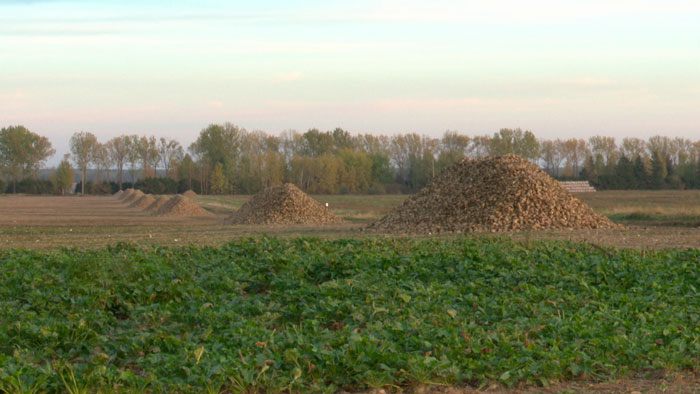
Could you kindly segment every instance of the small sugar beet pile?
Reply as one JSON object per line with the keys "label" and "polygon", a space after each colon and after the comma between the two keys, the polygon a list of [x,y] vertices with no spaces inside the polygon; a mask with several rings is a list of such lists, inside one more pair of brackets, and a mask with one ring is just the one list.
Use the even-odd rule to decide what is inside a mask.
{"label": "small sugar beet pile", "polygon": [[212,216],[214,215],[205,210],[188,198],[182,195],[175,195],[160,206],[157,210],[153,212],[153,215],[158,216]]}
{"label": "small sugar beet pile", "polygon": [[167,217],[176,216],[213,216],[213,214],[202,208],[186,196],[181,195],[177,195],[173,197],[161,196],[156,199],[151,194],[145,194],[139,190],[131,189],[124,190],[116,193],[113,195],[123,202],[128,203],[130,208],[139,208],[155,216],[163,216]]}
{"label": "small sugar beet pile", "polygon": [[299,189],[291,183],[287,183],[277,186],[269,187],[255,195],[227,220],[231,224],[329,224],[342,223],[341,219],[334,215],[325,207]]}

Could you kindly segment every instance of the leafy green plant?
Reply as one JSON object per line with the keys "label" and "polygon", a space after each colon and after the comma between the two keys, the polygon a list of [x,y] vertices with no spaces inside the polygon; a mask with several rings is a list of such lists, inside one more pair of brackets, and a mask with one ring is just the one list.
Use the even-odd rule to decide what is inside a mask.
{"label": "leafy green plant", "polygon": [[386,239],[342,240],[254,238],[236,240],[220,247],[138,248],[124,243],[101,250],[62,249],[51,252],[0,250],[0,388],[7,392],[164,391],[193,392],[248,392],[253,391],[328,392],[420,384],[468,384],[478,386],[495,382],[508,386],[520,383],[539,385],[573,378],[608,379],[651,369],[686,370],[696,367],[700,350],[700,251],[696,250],[600,250],[585,244],[531,241],[528,246],[505,239]]}

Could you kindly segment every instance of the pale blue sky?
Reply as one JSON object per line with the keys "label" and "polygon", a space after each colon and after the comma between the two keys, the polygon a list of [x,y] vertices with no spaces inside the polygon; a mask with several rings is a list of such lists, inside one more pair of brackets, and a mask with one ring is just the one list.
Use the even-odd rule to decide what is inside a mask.
{"label": "pale blue sky", "polygon": [[508,1],[255,1],[40,1],[0,0],[0,125],[21,124],[50,138],[61,155],[73,131],[88,130],[104,140],[125,132],[175,137],[187,146],[208,123],[230,121],[248,129],[261,129],[275,134],[283,130],[342,127],[352,132],[394,133],[415,132],[438,136],[448,129],[474,134],[490,134],[502,127],[523,127],[544,138],[602,135],[647,137],[656,134],[700,138],[700,3],[696,1]]}

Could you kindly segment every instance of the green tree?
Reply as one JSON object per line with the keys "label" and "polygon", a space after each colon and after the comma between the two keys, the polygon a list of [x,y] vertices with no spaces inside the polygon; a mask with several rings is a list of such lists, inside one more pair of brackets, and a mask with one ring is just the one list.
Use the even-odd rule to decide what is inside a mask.
{"label": "green tree", "polygon": [[670,156],[667,156],[665,161],[666,163],[667,177],[666,175],[665,182],[667,187],[673,189],[683,189],[683,184],[677,172],[678,168],[677,167]]}
{"label": "green tree", "polygon": [[273,186],[282,183],[285,177],[286,165],[283,155],[276,150],[269,149],[271,150],[266,151],[264,158],[264,169],[262,173],[262,186],[265,187]]}
{"label": "green tree", "polygon": [[300,189],[308,191],[311,184],[313,171],[312,166],[313,159],[309,157],[297,154],[294,154],[289,163],[289,178],[290,182],[295,183]]}
{"label": "green tree", "polygon": [[57,190],[61,195],[65,195],[66,190],[69,190],[73,182],[75,177],[73,169],[68,159],[69,155],[67,153],[63,159],[58,166],[54,175],[55,179],[55,186]]}
{"label": "green tree", "polygon": [[16,183],[25,177],[36,173],[44,162],[55,152],[48,139],[32,132],[23,126],[20,125],[16,126],[11,126],[0,129],[0,170],[12,181],[13,187],[13,193],[16,192]]}
{"label": "green tree", "polygon": [[211,173],[218,162],[221,163],[228,185],[233,185],[234,170],[239,163],[240,155],[241,137],[245,131],[230,123],[226,123],[223,125],[212,124],[201,131],[199,137],[192,146],[194,150],[200,157],[200,164],[204,164]]}
{"label": "green tree", "polygon": [[338,151],[338,156],[344,161],[344,167],[341,173],[340,186],[343,191],[354,193],[364,193],[369,189],[372,179],[372,160],[363,152],[356,151],[350,148],[345,148]]}
{"label": "green tree", "polygon": [[227,191],[228,187],[228,183],[224,173],[223,164],[217,162],[210,176],[210,189],[212,194],[223,194]]}
{"label": "green tree", "polygon": [[598,185],[598,174],[596,170],[595,162],[592,156],[588,155],[585,159],[583,168],[580,175],[591,183],[596,186]]}
{"label": "green tree", "polygon": [[515,154],[520,156],[529,160],[536,160],[539,155],[539,143],[534,134],[530,131],[524,131],[520,128],[516,129],[511,129],[505,128],[494,134],[491,140],[491,146],[490,150],[492,155],[496,155]]}
{"label": "green tree", "polygon": [[416,154],[410,156],[409,185],[412,191],[416,191],[427,185],[436,174],[436,161],[434,152],[435,152],[437,145],[437,140],[432,140],[424,137],[421,141],[421,150]]}
{"label": "green tree", "polygon": [[652,155],[652,170],[650,182],[651,189],[663,189],[666,185],[666,178],[668,174],[666,165],[666,161],[657,150]]}
{"label": "green tree", "polygon": [[354,140],[351,134],[341,128],[336,128],[330,133],[332,137],[334,151],[337,151],[345,149],[349,149],[354,150],[355,146]]}
{"label": "green tree", "polygon": [[620,154],[615,141],[614,137],[594,136],[589,138],[589,144],[591,153],[596,160],[598,167],[599,175],[605,174],[604,168],[614,169]]}
{"label": "green tree", "polygon": [[634,188],[639,189],[645,189],[649,187],[649,176],[644,160],[640,154],[635,157],[633,168],[633,174],[635,182]]}
{"label": "green tree", "polygon": [[341,186],[340,181],[344,164],[343,160],[331,154],[325,154],[320,157],[312,158],[312,174],[313,180],[309,191],[312,193],[323,193],[334,194],[339,193]]}
{"label": "green tree", "polygon": [[394,170],[392,166],[388,157],[384,153],[379,152],[368,155],[372,163],[371,170],[371,174],[372,184],[387,184],[392,182],[394,177]]}
{"label": "green tree", "polygon": [[693,183],[693,188],[698,189],[700,189],[700,160],[698,160],[698,162],[696,164],[695,177]]}
{"label": "green tree", "polygon": [[637,183],[635,175],[634,166],[633,162],[629,160],[626,156],[621,156],[617,163],[615,170],[615,181],[614,179],[615,188],[620,189],[629,189],[634,187]]}
{"label": "green tree", "polygon": [[87,168],[89,164],[95,160],[95,154],[99,144],[95,135],[84,131],[73,134],[70,140],[70,148],[73,155],[73,159],[76,164],[81,170],[81,194],[84,194],[85,190],[85,185],[87,181]]}
{"label": "green tree", "polygon": [[466,155],[467,150],[470,144],[471,140],[470,136],[462,135],[454,131],[446,131],[439,143],[439,153],[436,165],[439,171],[452,165],[462,160]]}
{"label": "green tree", "polygon": [[192,190],[192,180],[196,173],[195,164],[190,155],[186,154],[184,158],[180,161],[179,166],[178,173],[178,177],[180,181],[186,180],[189,189]]}
{"label": "green tree", "polygon": [[[321,132],[317,129],[311,129],[303,134],[303,146],[302,154],[311,157],[318,157],[325,154],[331,154],[334,150],[334,137],[331,133]],[[339,139],[343,138],[341,132],[339,132],[338,137]]]}

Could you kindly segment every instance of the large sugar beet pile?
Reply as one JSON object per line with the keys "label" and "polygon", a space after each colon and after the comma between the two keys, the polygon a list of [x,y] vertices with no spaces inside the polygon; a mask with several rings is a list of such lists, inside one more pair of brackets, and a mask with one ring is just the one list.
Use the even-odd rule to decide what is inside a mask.
{"label": "large sugar beet pile", "polygon": [[324,224],[341,223],[341,219],[334,215],[326,208],[292,184],[288,183],[267,188],[254,196],[229,218],[228,222],[232,224]]}
{"label": "large sugar beet pile", "polygon": [[461,232],[482,231],[513,231],[555,229],[585,229],[614,228],[619,227],[605,217],[598,215],[584,203],[575,197],[537,166],[518,156],[505,155],[483,159],[466,159],[446,169],[427,186],[380,220],[369,225],[368,230],[411,233]]}

